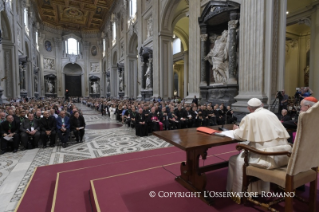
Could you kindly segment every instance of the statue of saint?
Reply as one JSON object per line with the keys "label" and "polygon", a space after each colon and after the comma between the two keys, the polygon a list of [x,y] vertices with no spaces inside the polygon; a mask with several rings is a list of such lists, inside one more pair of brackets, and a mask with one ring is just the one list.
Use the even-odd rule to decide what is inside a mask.
{"label": "statue of saint", "polygon": [[145,89],[150,89],[151,87],[151,83],[150,76],[151,68],[149,64],[148,62],[147,65],[148,67],[146,72],[144,76],[148,77],[146,79],[146,85]]}
{"label": "statue of saint", "polygon": [[110,78],[107,78],[107,92],[110,92]]}
{"label": "statue of saint", "polygon": [[119,79],[119,91],[121,91],[122,93],[123,89],[123,79],[122,72],[120,72]]}
{"label": "statue of saint", "polygon": [[52,83],[52,81],[51,83],[48,79],[47,82],[47,92],[49,93],[53,93],[54,85]]}
{"label": "statue of saint", "polygon": [[93,93],[95,94],[98,93],[98,86],[97,82],[93,82],[93,84],[91,85]]}
{"label": "statue of saint", "polygon": [[209,53],[204,59],[209,61],[212,66],[212,69],[214,74],[214,78],[216,83],[222,83],[227,82],[228,74],[228,31],[224,30],[221,36],[216,39],[214,46]]}

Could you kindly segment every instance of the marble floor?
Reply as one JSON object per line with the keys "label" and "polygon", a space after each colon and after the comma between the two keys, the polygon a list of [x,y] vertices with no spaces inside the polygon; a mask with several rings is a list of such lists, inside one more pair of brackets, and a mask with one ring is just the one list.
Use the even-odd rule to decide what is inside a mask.
{"label": "marble floor", "polygon": [[123,125],[119,125],[119,123],[104,116],[103,117],[97,112],[81,104],[76,105],[82,110],[86,121],[87,127],[85,134],[85,140],[82,144],[70,140],[70,145],[65,149],[58,145],[53,148],[26,150],[28,151],[19,151],[15,154],[11,153],[0,155],[0,212],[10,212],[14,210],[33,172],[35,167],[87,159],[113,155],[158,148],[166,147],[170,145],[163,140],[154,136],[142,137],[137,137],[134,130]]}

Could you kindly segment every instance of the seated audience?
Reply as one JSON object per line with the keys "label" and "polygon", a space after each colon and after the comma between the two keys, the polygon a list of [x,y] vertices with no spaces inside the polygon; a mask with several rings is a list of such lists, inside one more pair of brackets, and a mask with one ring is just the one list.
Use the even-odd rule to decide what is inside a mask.
{"label": "seated audience", "polygon": [[34,120],[34,114],[30,112],[28,114],[28,119],[25,119],[24,122],[21,123],[20,127],[20,131],[21,141],[23,145],[23,149],[32,148],[37,148],[41,136],[40,131],[40,126],[36,120]]}
{"label": "seated audience", "polygon": [[52,116],[50,116],[49,111],[44,111],[43,116],[43,117],[40,122],[41,126],[41,136],[43,144],[43,148],[46,148],[48,140],[50,140],[50,144],[49,142],[50,147],[54,147],[55,143],[56,135],[56,119]]}
{"label": "seated audience", "polygon": [[75,136],[77,144],[78,143],[83,141],[84,134],[85,132],[85,128],[86,124],[84,119],[83,116],[80,115],[78,111],[74,112],[73,116],[70,121],[70,127],[73,132]]}
{"label": "seated audience", "polygon": [[19,145],[19,130],[20,126],[19,125],[14,119],[12,115],[8,115],[6,118],[6,121],[2,122],[1,125],[1,154],[3,154],[8,151],[8,144],[12,142],[13,148],[13,153],[15,153],[18,151]]}
{"label": "seated audience", "polygon": [[70,123],[69,119],[66,115],[64,111],[61,111],[59,116],[56,120],[56,124],[57,132],[59,138],[62,144],[62,147],[65,148],[69,139],[70,127]]}

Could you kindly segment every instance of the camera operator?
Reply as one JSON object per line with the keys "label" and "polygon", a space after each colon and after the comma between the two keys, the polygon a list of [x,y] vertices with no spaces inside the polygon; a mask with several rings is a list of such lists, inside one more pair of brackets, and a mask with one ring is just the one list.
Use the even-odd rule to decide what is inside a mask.
{"label": "camera operator", "polygon": [[287,109],[288,99],[288,95],[286,95],[284,90],[282,91],[278,91],[276,97],[277,98],[279,99],[279,104],[278,115],[280,115],[282,110],[283,109]]}

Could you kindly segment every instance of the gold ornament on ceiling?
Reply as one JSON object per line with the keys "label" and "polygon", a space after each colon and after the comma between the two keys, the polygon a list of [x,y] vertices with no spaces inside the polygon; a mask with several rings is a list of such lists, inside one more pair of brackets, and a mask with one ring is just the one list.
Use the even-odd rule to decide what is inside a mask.
{"label": "gold ornament on ceiling", "polygon": [[66,17],[73,19],[81,19],[83,16],[83,12],[82,12],[79,10],[75,8],[67,8],[64,11],[64,15],[65,13]]}
{"label": "gold ornament on ceiling", "polygon": [[114,0],[30,0],[34,1],[38,8],[38,11],[44,24],[53,28],[58,29],[74,30],[88,32],[99,32],[105,21]]}

